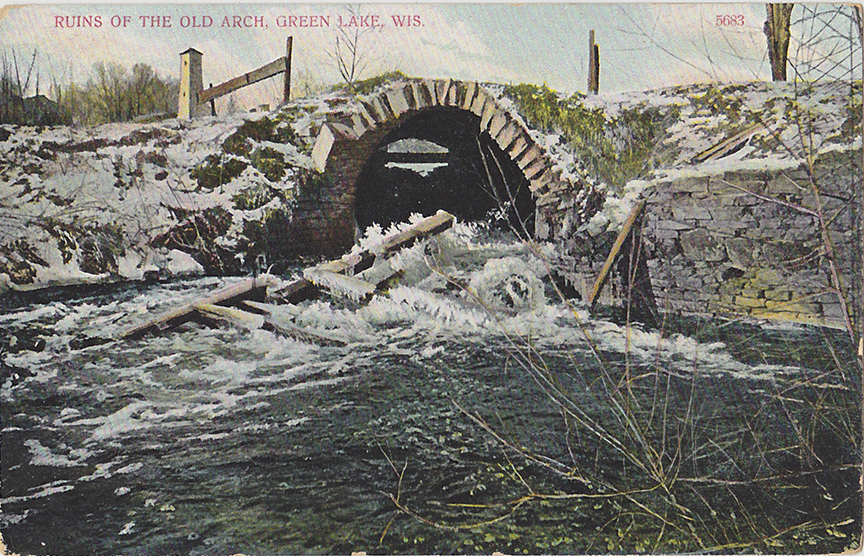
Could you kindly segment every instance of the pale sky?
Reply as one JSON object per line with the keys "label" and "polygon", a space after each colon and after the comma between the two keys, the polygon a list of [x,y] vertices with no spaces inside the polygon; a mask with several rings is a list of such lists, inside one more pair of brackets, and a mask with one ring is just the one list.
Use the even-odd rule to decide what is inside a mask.
{"label": "pale sky", "polygon": [[[544,83],[561,92],[586,90],[588,30],[594,29],[600,52],[600,92],[637,91],[684,83],[715,81],[733,82],[771,79],[764,34],[765,4],[547,4],[369,4],[354,5],[358,14],[377,17],[382,27],[365,31],[360,40],[366,64],[360,76],[366,78],[394,68],[416,77],[465,79],[505,83]],[[332,55],[340,15],[345,20],[350,16],[347,5],[333,4],[150,4],[32,5],[8,9],[0,24],[0,45],[28,60],[36,48],[43,92],[52,74],[61,81],[85,81],[95,61],[116,61],[130,68],[136,62],[147,62],[162,75],[178,75],[181,51],[193,47],[204,53],[204,82],[216,84],[261,66],[284,54],[286,36],[294,36],[293,84],[296,97],[307,86],[329,85],[340,81]],[[330,27],[279,28],[280,16],[288,23],[290,16],[329,16]],[[271,79],[244,92],[249,99],[278,101],[279,83]],[[57,16],[101,16],[101,27],[58,28]],[[224,17],[247,16],[246,22],[262,21],[266,27],[223,28]],[[415,16],[422,26],[396,27],[392,16]],[[182,28],[183,21],[204,21],[212,17],[212,26],[205,28]],[[151,27],[153,16],[169,16],[171,27]],[[790,52],[802,47],[793,40]]]}

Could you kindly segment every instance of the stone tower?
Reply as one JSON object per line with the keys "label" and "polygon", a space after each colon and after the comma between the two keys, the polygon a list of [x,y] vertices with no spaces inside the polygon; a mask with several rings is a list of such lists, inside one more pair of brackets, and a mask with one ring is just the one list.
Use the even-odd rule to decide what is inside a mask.
{"label": "stone tower", "polygon": [[203,54],[193,48],[190,48],[181,53],[181,70],[179,100],[178,118],[187,119],[203,115],[202,107],[198,102],[198,95],[203,89],[202,60]]}

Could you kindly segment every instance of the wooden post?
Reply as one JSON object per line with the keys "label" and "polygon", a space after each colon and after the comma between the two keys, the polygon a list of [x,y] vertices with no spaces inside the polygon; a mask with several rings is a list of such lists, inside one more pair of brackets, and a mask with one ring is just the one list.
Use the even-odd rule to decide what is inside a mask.
{"label": "wooden post", "polygon": [[[215,99],[211,99],[210,102],[211,112],[211,116],[215,116],[217,115],[215,107]],[[209,87],[212,88],[214,84],[210,83]]]}
{"label": "wooden post", "polygon": [[599,47],[595,42],[595,33],[593,29],[588,32],[589,34],[588,89],[589,94],[597,94],[599,89]]}
{"label": "wooden post", "polygon": [[284,102],[286,103],[290,101],[291,73],[291,68],[293,44],[293,36],[288,36],[286,43],[286,66],[284,78]]}
{"label": "wooden post", "polygon": [[625,221],[595,282],[588,299],[589,311],[593,312],[602,289],[625,241],[632,231],[641,213],[645,206],[645,200],[640,200],[633,208]]}

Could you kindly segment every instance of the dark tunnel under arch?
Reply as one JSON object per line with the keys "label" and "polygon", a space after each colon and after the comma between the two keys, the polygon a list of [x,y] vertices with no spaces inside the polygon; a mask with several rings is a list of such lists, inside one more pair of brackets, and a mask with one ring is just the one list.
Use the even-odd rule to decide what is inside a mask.
{"label": "dark tunnel under arch", "polygon": [[[356,181],[354,211],[355,221],[361,232],[374,222],[386,228],[391,223],[407,221],[413,212],[428,216],[440,209],[448,211],[462,221],[490,221],[499,226],[508,226],[521,236],[534,236],[535,202],[527,180],[518,165],[506,155],[488,133],[480,130],[480,117],[468,111],[457,108],[440,106],[425,109],[407,116],[380,140],[365,163]],[[388,153],[388,146],[401,139],[414,139],[430,142],[447,149],[447,153]],[[430,170],[425,176],[420,172],[402,167],[407,163],[422,163],[431,160],[447,164]]]}

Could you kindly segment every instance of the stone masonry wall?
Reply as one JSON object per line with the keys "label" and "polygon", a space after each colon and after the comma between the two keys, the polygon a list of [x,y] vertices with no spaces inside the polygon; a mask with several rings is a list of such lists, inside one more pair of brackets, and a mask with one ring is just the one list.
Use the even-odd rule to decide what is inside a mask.
{"label": "stone masonry wall", "polygon": [[846,299],[852,300],[857,278],[854,269],[861,264],[857,238],[854,233],[859,209],[853,199],[855,184],[861,184],[860,163],[846,153],[824,157],[814,167],[814,182],[819,188],[818,200],[804,167],[778,172],[738,171],[715,176],[679,179],[659,184],[645,192],[647,201],[643,232],[647,250],[650,279],[659,309],[701,314],[741,315],[840,326],[845,322],[843,307],[833,287],[828,255],[817,215],[799,208],[816,209],[821,203],[834,249],[836,266]]}
{"label": "stone masonry wall", "polygon": [[313,216],[320,210],[326,210],[328,215],[308,224],[297,224],[298,251],[301,243],[326,247],[327,252],[338,252],[350,247],[354,240],[353,213],[356,179],[378,141],[391,129],[420,111],[441,107],[458,108],[480,116],[480,133],[486,132],[521,170],[536,201],[536,234],[539,240],[553,238],[573,229],[592,215],[602,202],[602,195],[589,185],[563,178],[561,170],[555,168],[544,149],[536,144],[529,131],[479,83],[450,80],[424,80],[414,79],[394,83],[375,94],[361,100],[354,109],[334,114],[322,127],[314,143],[312,153],[313,165],[319,173],[328,176],[326,200],[302,206],[298,212],[298,220]]}

